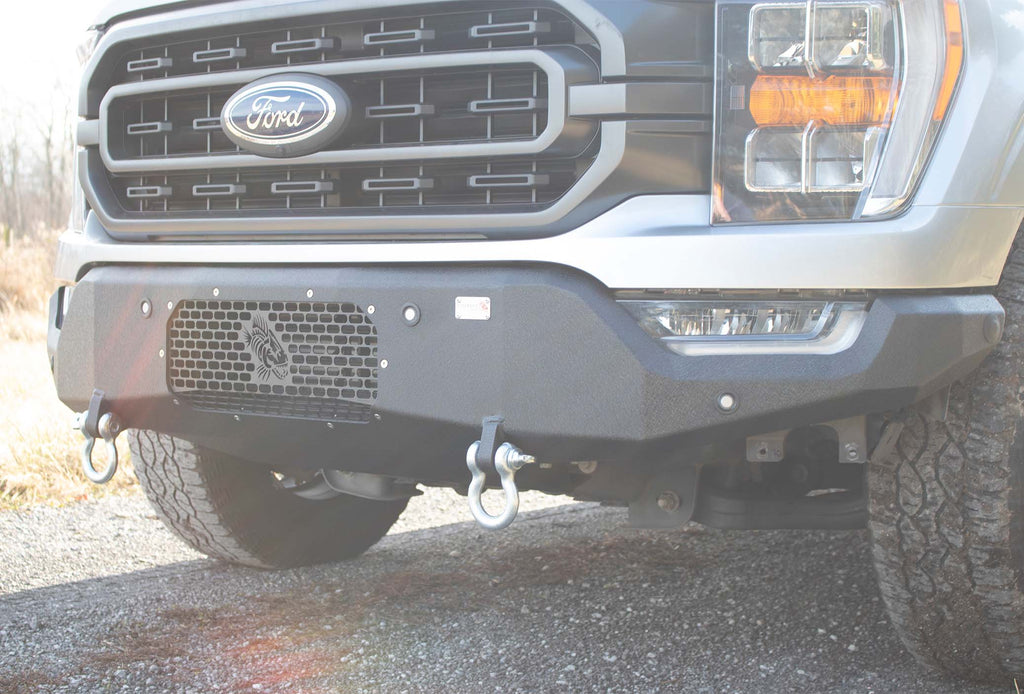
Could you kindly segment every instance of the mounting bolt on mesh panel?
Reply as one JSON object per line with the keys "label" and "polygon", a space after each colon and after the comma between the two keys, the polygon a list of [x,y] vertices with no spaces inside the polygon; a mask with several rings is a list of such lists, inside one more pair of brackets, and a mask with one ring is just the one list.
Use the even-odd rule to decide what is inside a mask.
{"label": "mounting bolt on mesh panel", "polygon": [[169,389],[200,410],[351,422],[368,422],[378,390],[378,334],[366,311],[352,302],[219,301],[187,300],[176,305],[167,330],[167,374]]}

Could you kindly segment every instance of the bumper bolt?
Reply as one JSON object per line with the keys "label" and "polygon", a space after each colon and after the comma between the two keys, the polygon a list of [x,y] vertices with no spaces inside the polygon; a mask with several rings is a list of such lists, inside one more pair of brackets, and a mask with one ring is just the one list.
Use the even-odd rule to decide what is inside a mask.
{"label": "bumper bolt", "polygon": [[671,513],[678,510],[681,502],[679,497],[675,492],[666,490],[662,492],[657,498],[657,504],[659,508],[666,512]]}
{"label": "bumper bolt", "polygon": [[417,325],[420,319],[420,309],[414,304],[405,304],[402,310],[402,318],[406,325],[411,327]]}
{"label": "bumper bolt", "polygon": [[986,340],[989,344],[996,344],[1001,338],[1003,330],[1003,321],[1000,316],[990,315],[985,320],[983,326],[983,333]]}
{"label": "bumper bolt", "polygon": [[725,413],[730,413],[736,410],[738,406],[738,400],[735,395],[728,393],[723,393],[718,398],[716,403],[719,410]]}
{"label": "bumper bolt", "polygon": [[144,299],[141,303],[140,310],[144,318],[149,318],[152,313],[152,304],[148,299]]}

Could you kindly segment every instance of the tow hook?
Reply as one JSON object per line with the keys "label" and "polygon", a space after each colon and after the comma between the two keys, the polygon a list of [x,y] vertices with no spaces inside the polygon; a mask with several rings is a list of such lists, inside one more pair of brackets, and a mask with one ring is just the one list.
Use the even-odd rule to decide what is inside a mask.
{"label": "tow hook", "polygon": [[[85,439],[81,454],[83,474],[95,484],[105,484],[115,475],[118,465],[118,454],[115,443],[117,437],[123,429],[123,425],[119,417],[105,408],[104,391],[94,390],[87,412],[76,414],[73,421],[73,428],[81,432]],[[107,461],[103,468],[97,469],[93,463],[93,450],[98,439],[102,439],[106,445]]]}
{"label": "tow hook", "polygon": [[[470,510],[476,521],[483,527],[494,530],[502,529],[510,525],[516,518],[519,506],[519,496],[515,481],[515,473],[526,465],[536,463],[535,457],[523,453],[520,449],[508,442],[500,442],[503,437],[502,418],[496,417],[488,417],[483,420],[483,431],[480,440],[471,444],[467,451],[466,462],[472,476],[468,492]],[[505,498],[504,510],[498,515],[489,514],[483,506],[482,497],[488,472],[494,472],[498,474]]]}

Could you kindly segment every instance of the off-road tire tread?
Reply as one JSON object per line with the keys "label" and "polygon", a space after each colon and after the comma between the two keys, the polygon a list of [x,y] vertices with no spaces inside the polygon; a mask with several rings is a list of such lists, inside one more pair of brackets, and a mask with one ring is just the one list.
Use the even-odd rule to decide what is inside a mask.
{"label": "off-road tire tread", "polygon": [[385,534],[404,509],[408,500],[380,502],[345,496],[322,501],[308,501],[275,487],[270,471],[197,446],[186,440],[148,430],[129,430],[128,435],[135,472],[148,499],[163,523],[190,546],[209,556],[232,563],[262,568],[280,568],[347,559],[363,553]]}
{"label": "off-road tire tread", "polygon": [[1024,379],[1024,246],[1019,233],[996,294],[1008,312],[1003,340],[976,373],[951,388],[945,417],[941,407],[914,407],[903,412],[889,425],[903,427],[891,451],[871,460],[868,472],[870,524],[874,560],[881,591],[893,624],[908,649],[922,662],[965,678],[1006,683],[1024,673],[1024,511],[1021,507],[1024,459],[1021,390]]}

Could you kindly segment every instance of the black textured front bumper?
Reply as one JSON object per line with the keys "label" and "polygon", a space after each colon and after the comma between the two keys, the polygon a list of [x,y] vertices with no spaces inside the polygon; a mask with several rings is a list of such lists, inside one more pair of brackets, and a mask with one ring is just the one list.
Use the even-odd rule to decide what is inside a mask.
{"label": "black textured front bumper", "polygon": [[[875,297],[859,338],[851,348],[834,355],[684,356],[672,354],[648,336],[601,285],[585,275],[557,266],[493,266],[296,268],[112,266],[92,269],[75,288],[64,317],[62,299],[52,302],[49,339],[59,397],[77,411],[85,408],[95,387],[104,390],[111,406],[130,426],[165,431],[253,461],[335,467],[439,481],[465,481],[464,451],[478,436],[482,417],[501,414],[509,439],[544,460],[637,461],[683,447],[907,406],[975,368],[992,348],[1004,313],[992,295]],[[184,301],[212,301],[215,289],[219,301],[350,303],[373,309],[379,359],[389,366],[377,369],[377,392],[366,424],[200,410],[170,392],[166,351],[170,310]],[[490,297],[491,320],[456,320],[455,305],[458,296]],[[738,397],[739,407],[726,415],[715,404],[725,391]],[[422,312],[417,324],[409,326],[401,313],[406,304],[415,304]],[[140,309],[145,301],[153,308],[149,317]]]}

